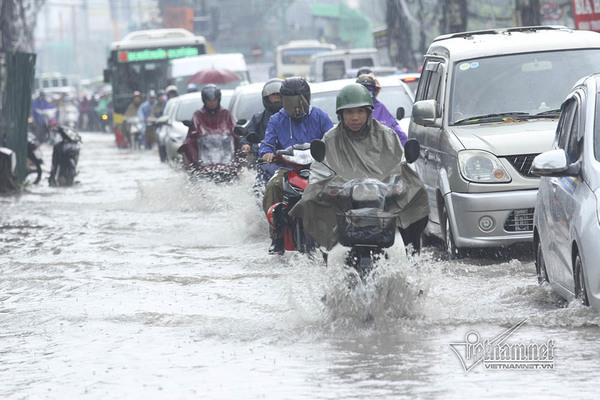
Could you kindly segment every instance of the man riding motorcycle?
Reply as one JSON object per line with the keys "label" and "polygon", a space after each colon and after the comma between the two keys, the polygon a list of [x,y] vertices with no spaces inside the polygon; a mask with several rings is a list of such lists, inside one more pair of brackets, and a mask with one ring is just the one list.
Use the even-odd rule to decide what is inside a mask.
{"label": "man riding motorcycle", "polygon": [[216,136],[224,136],[233,141],[233,151],[237,151],[239,143],[239,137],[234,132],[235,121],[229,110],[220,106],[221,96],[221,91],[215,84],[208,84],[202,89],[201,94],[203,103],[203,107],[195,111],[192,118],[192,125],[189,127],[188,132],[183,144],[178,148],[178,153],[182,154],[184,166],[190,172],[195,170],[204,162],[210,162],[207,160],[202,160],[200,156],[199,145],[202,141],[208,141]]}
{"label": "man riding motorcycle", "polygon": [[[342,88],[336,99],[336,109],[340,122],[322,137],[327,150],[324,162],[315,162],[311,164],[309,183],[299,203],[291,210],[290,215],[303,218],[304,230],[318,243],[330,250],[338,241],[336,218],[337,206],[331,203],[325,195],[328,186],[332,184],[341,184],[356,178],[374,178],[386,183],[393,176],[398,174],[404,184],[405,194],[394,201],[390,209],[397,217],[397,222],[405,244],[412,244],[414,251],[419,251],[421,235],[428,221],[429,209],[427,192],[417,173],[405,163],[401,163],[403,155],[403,147],[396,133],[373,118],[372,113],[374,107],[371,94],[362,84],[353,83]],[[336,172],[334,175],[327,166]]]}
{"label": "man riding motorcycle", "polygon": [[[57,108],[47,100],[44,92],[40,91],[38,97],[32,101],[33,131],[36,137],[39,142],[46,142],[49,138],[49,124],[53,119],[55,123],[59,117]],[[45,112],[50,110],[54,111],[54,117],[50,119],[50,113],[45,115]]]}
{"label": "man riding motorcycle", "polygon": [[[281,99],[280,91],[283,81],[278,78],[273,78],[266,82],[262,90],[262,101],[265,109],[261,112],[253,115],[246,128],[247,132],[251,133],[255,132],[260,140],[264,139],[267,127],[271,116],[280,111],[283,106]],[[258,172],[256,186],[262,190],[278,168],[278,165],[272,164],[261,164],[257,166]],[[246,153],[253,152],[256,158],[258,158],[258,145],[253,145],[243,136],[240,140],[241,150]]]}
{"label": "man riding motorcycle", "polygon": [[[300,143],[309,143],[315,139],[321,139],[326,131],[332,128],[333,124],[326,113],[317,107],[310,106],[310,87],[304,78],[298,77],[290,77],[283,82],[280,90],[283,106],[281,110],[270,118],[265,135],[264,141],[259,148],[259,156],[267,163],[272,163],[274,156],[274,151]],[[286,169],[278,169],[266,185],[263,200],[263,208],[266,215],[272,205],[282,201],[283,197],[283,175]],[[270,254],[282,254],[284,250],[284,240],[282,233],[270,228],[269,230],[272,241],[269,251]]]}

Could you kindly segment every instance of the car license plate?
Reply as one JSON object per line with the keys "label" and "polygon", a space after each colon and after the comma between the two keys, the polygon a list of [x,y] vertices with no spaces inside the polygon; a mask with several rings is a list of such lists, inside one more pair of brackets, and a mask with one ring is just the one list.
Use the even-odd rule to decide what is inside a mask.
{"label": "car license plate", "polygon": [[529,210],[525,209],[520,209],[522,210],[516,210],[514,211],[515,231],[526,231],[531,230],[530,225],[530,215]]}

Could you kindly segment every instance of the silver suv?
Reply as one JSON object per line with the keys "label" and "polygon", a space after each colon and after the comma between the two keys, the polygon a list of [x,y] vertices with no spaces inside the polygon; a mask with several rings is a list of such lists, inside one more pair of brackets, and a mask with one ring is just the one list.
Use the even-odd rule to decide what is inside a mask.
{"label": "silver suv", "polygon": [[428,190],[431,212],[428,232],[442,237],[449,258],[455,258],[465,248],[506,246],[514,243],[532,241],[533,217],[539,179],[530,172],[533,157],[551,148],[562,102],[575,82],[582,77],[598,70],[600,63],[600,33],[579,31],[561,27],[524,27],[499,30],[470,32],[440,36],[433,41],[426,55],[411,117],[409,136],[420,140],[422,156],[416,163],[416,168]]}

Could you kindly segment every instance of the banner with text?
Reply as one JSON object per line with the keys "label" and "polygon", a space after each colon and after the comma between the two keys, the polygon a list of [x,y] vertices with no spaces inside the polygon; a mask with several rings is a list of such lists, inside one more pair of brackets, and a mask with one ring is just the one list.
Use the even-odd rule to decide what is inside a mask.
{"label": "banner with text", "polygon": [[573,6],[573,12],[576,29],[596,31],[600,32],[600,0],[572,0]]}

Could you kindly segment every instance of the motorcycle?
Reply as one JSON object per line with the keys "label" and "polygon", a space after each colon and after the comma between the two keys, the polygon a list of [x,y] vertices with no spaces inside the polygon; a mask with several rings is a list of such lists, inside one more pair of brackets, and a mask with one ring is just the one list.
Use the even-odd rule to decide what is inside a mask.
{"label": "motorcycle", "polygon": [[53,128],[58,125],[57,118],[58,109],[54,107],[53,108],[43,109],[38,109],[34,110],[42,117],[43,123],[44,124],[40,124],[34,121],[34,131],[36,138],[39,143],[49,142],[51,143],[55,140],[52,136]]}
{"label": "motorcycle", "polygon": [[78,124],[79,120],[79,110],[75,105],[69,102],[61,107],[61,120],[63,121],[62,125],[66,125],[72,129],[75,129]]}
{"label": "motorcycle", "polygon": [[51,171],[49,179],[50,186],[69,186],[73,185],[75,176],[77,175],[77,167],[80,149],[81,138],[77,131],[67,126],[58,125],[54,129],[59,135],[61,140],[53,146],[52,163]]}
{"label": "motorcycle", "polygon": [[27,176],[34,173],[36,174],[36,178],[32,183],[37,184],[40,182],[42,174],[42,168],[41,166],[43,162],[42,153],[41,154],[40,144],[33,133],[28,132],[27,137]]}
{"label": "motorcycle", "polygon": [[[394,246],[397,229],[396,222],[397,216],[389,211],[389,206],[393,204],[394,200],[404,195],[405,191],[404,184],[399,175],[393,175],[387,183],[371,178],[359,178],[351,180],[340,185],[328,185],[326,194],[340,211],[336,215],[338,241],[341,246],[350,248],[345,260],[346,265],[356,270],[360,278],[364,281],[371,272],[377,260],[385,256],[385,249]],[[418,158],[420,150],[420,143],[414,139],[409,139],[405,145],[405,155],[407,163],[413,163]],[[313,158],[319,162],[323,162],[326,151],[324,142],[316,140],[311,143],[310,151]]]}
{"label": "motorcycle", "polygon": [[143,143],[141,143],[142,131],[142,123],[140,119],[136,116],[137,117],[131,117],[126,119],[125,121],[127,125],[127,129],[129,133],[129,146],[134,149],[139,150],[143,149],[144,147]]}
{"label": "motorcycle", "polygon": [[[314,160],[311,154],[311,145],[307,143],[300,143],[284,149],[276,150],[273,162],[285,168],[290,168],[283,174],[283,201],[272,205],[267,212],[267,219],[270,226],[277,231],[283,233],[284,241],[284,247],[286,251],[298,251],[302,253],[311,253],[315,248],[315,241],[304,232],[302,219],[290,216],[289,212],[300,200],[308,184],[310,166]],[[246,136],[250,143],[261,143],[256,133],[250,133]],[[267,146],[273,147],[263,141]]]}
{"label": "motorcycle", "polygon": [[101,130],[106,133],[110,133],[112,124],[113,124],[112,112],[109,111],[104,113],[100,116],[101,124]]}
{"label": "motorcycle", "polygon": [[[198,137],[197,141],[198,151],[198,162],[193,163],[188,170],[190,177],[208,179],[216,183],[227,183],[237,178],[240,172],[242,166],[245,162],[245,154],[235,149],[235,136],[216,134],[211,134]],[[194,123],[189,120],[183,120],[183,124],[189,128]]]}

